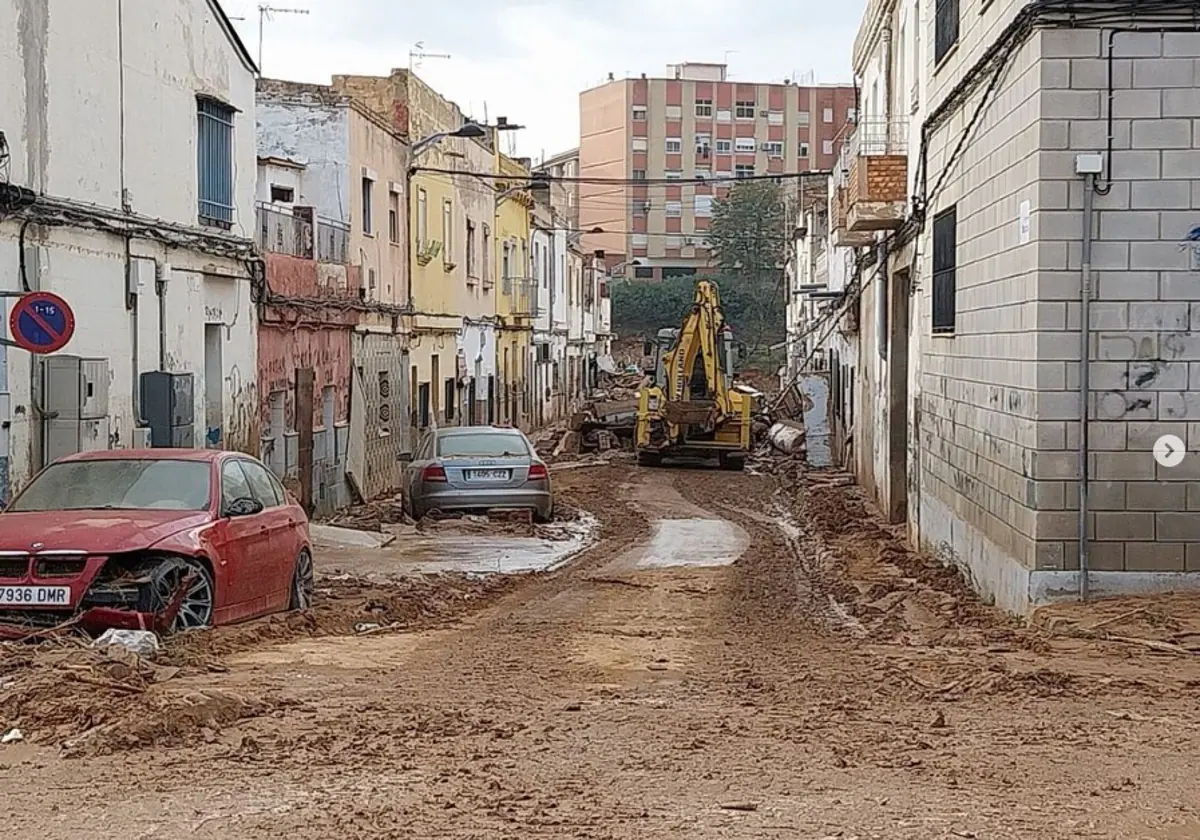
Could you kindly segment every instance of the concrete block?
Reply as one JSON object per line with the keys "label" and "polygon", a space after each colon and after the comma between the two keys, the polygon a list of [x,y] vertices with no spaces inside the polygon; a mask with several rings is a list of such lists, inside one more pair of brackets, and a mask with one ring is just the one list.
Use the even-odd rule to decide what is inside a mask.
{"label": "concrete block", "polygon": [[1080,338],[1071,333],[1059,332],[1041,332],[1035,337],[1037,358],[1046,361],[1069,361],[1080,358]]}
{"label": "concrete block", "polygon": [[1187,331],[1189,327],[1190,315],[1189,309],[1177,303],[1149,302],[1135,302],[1129,304],[1129,328],[1136,330],[1160,330],[1170,332]]}
{"label": "concrete block", "polygon": [[[1048,269],[1039,271],[1037,279],[1037,300],[1042,301],[1063,301],[1072,302],[1080,299],[1080,273],[1074,272]],[[1039,250],[1051,248],[1050,243],[1040,243]]]}
{"label": "concrete block", "polygon": [[1200,180],[1192,181],[1191,194],[1191,205],[1190,209],[1196,210],[1200,210]]}
{"label": "concrete block", "polygon": [[[1119,481],[1101,481],[1091,480],[1089,484],[1089,508],[1094,511],[1122,511],[1126,510],[1125,497],[1125,491],[1126,483]],[[1067,483],[1065,497],[1066,505],[1068,509],[1077,511],[1079,504],[1079,486],[1077,482]]]}
{"label": "concrete block", "polygon": [[1040,421],[1065,421],[1080,417],[1080,397],[1078,393],[1067,391],[1042,391],[1035,394],[1035,418]]}
{"label": "concrete block", "polygon": [[1068,554],[1067,548],[1068,544],[1060,541],[1037,540],[1034,545],[1034,568],[1041,570],[1061,570],[1067,568]]}
{"label": "concrete block", "polygon": [[1174,58],[1135,62],[1133,69],[1133,85],[1134,89],[1189,88],[1194,84],[1195,78],[1193,61],[1185,58]]}
{"label": "concrete block", "polygon": [[1180,512],[1160,512],[1155,515],[1157,527],[1157,539],[1165,541],[1200,542],[1200,517],[1188,512],[1178,511]]}
{"label": "concrete block", "polygon": [[1163,42],[1161,33],[1145,32],[1118,32],[1113,42],[1113,55],[1125,58],[1157,58],[1163,54]]}
{"label": "concrete block", "polygon": [[1159,358],[1159,333],[1132,333],[1096,334],[1093,339],[1094,349],[1093,358],[1102,361],[1119,361],[1150,360]]}
{"label": "concrete block", "polygon": [[1132,127],[1132,146],[1134,150],[1171,149],[1190,149],[1192,145],[1192,126],[1191,119],[1161,119],[1134,120]]}
{"label": "concrete block", "polygon": [[1186,269],[1188,256],[1181,251],[1177,243],[1159,242],[1134,242],[1129,245],[1129,267],[1134,270],[1151,270],[1168,271]]}
{"label": "concrete block", "polygon": [[1160,225],[1160,234],[1159,239],[1170,242],[1179,243],[1184,240],[1200,218],[1194,210],[1180,210],[1178,211],[1164,211],[1159,213]]}
{"label": "concrete block", "polygon": [[1177,420],[1200,421],[1200,392],[1176,391],[1161,393],[1159,400],[1159,419],[1164,420]]}
{"label": "concrete block", "polygon": [[1162,117],[1167,118],[1195,118],[1200,117],[1200,90],[1193,88],[1178,88],[1163,91],[1162,102]]}
{"label": "concrete block", "polygon": [[[1119,572],[1124,571],[1124,554],[1125,544],[1120,542],[1111,543],[1093,543],[1088,546],[1088,559],[1089,571],[1108,571]],[[1068,567],[1076,571],[1079,567],[1077,546],[1072,546],[1067,554],[1072,555],[1071,562]]]}
{"label": "concrete block", "polygon": [[1104,271],[1096,273],[1096,298],[1105,301],[1120,301],[1151,300],[1157,298],[1159,287],[1159,274],[1153,271],[1131,271],[1109,272]]}
{"label": "concrete block", "polygon": [[1157,175],[1151,180],[1136,180],[1129,187],[1129,206],[1135,210],[1188,210],[1192,201],[1192,187],[1185,181],[1169,181],[1157,180]]}
{"label": "concrete block", "polygon": [[1154,443],[1164,434],[1176,434],[1186,441],[1187,439],[1186,430],[1181,430],[1178,422],[1166,422],[1152,421],[1150,422],[1129,422],[1127,435],[1128,443],[1128,450],[1148,453],[1152,451]]}
{"label": "concrete block", "polygon": [[1030,477],[1039,480],[1060,480],[1077,481],[1079,477],[1077,454],[1073,452],[1040,452],[1036,451],[1031,453]]}
{"label": "concrete block", "polygon": [[1066,448],[1066,424],[1062,421],[1043,421],[1039,420],[1034,422],[1035,445],[1038,450],[1062,450]]}
{"label": "concrete block", "polygon": [[1114,362],[1100,361],[1093,361],[1089,367],[1089,372],[1091,387],[1095,390],[1124,390],[1129,387],[1128,379],[1129,363],[1125,361]]}
{"label": "concrete block", "polygon": [[1155,514],[1148,512],[1119,512],[1101,511],[1096,513],[1094,537],[1098,541],[1114,541],[1125,542],[1155,539]]}
{"label": "concrete block", "polygon": [[1066,150],[1071,148],[1069,137],[1069,125],[1066,121],[1054,120],[1042,120],[1037,127],[1037,148],[1041,150]]}
{"label": "concrete block", "polygon": [[1186,488],[1186,511],[1200,511],[1200,484],[1189,482],[1184,485]]}
{"label": "concrete block", "polygon": [[1156,119],[1162,117],[1162,99],[1161,92],[1156,90],[1119,90],[1114,92],[1112,104],[1112,111],[1115,119]]}
{"label": "concrete block", "polygon": [[1152,181],[1161,177],[1161,151],[1113,151],[1111,163],[1112,176],[1114,180],[1139,181]]}
{"label": "concrete block", "polygon": [[1162,334],[1160,338],[1160,351],[1163,358],[1169,358],[1173,363],[1200,361],[1200,333],[1187,332]]}
{"label": "concrete block", "polygon": [[1161,164],[1162,168],[1162,178],[1169,180],[1200,178],[1200,150],[1189,149],[1185,151],[1181,150],[1166,150],[1162,152]]}
{"label": "concrete block", "polygon": [[1185,572],[1195,572],[1200,571],[1200,544],[1188,544],[1185,548]]}
{"label": "concrete block", "polygon": [[[1068,141],[1067,149],[1077,152],[1106,152],[1108,147],[1108,126],[1104,120],[1082,120],[1069,122]],[[1114,150],[1126,150],[1130,148],[1132,140],[1132,121],[1128,119],[1115,119],[1112,128]]]}
{"label": "concrete block", "polygon": [[1189,33],[1167,33],[1163,34],[1162,55],[1168,58],[1200,58],[1200,34],[1188,32]]}
{"label": "concrete block", "polygon": [[[1070,59],[1060,58],[1045,58],[1038,63],[1039,77],[1039,85],[1044,91],[1055,90],[1068,90],[1072,88],[1072,63]],[[1043,111],[1048,116],[1054,116],[1053,112]],[[1092,60],[1099,62],[1098,58]]]}
{"label": "concrete block", "polygon": [[[1159,213],[1152,211],[1103,211],[1099,214],[1100,230],[1100,238],[1107,240],[1145,240],[1152,241],[1160,238],[1160,222]],[[1076,236],[1081,235],[1076,230]]]}
{"label": "concrete block", "polygon": [[1027,486],[1027,495],[1025,503],[1028,507],[1038,511],[1059,511],[1065,509],[1065,496],[1066,482],[1058,481],[1028,481]]}
{"label": "concrete block", "polygon": [[1125,547],[1125,571],[1130,572],[1183,572],[1185,564],[1185,548],[1184,544],[1150,541],[1142,542],[1126,542]]}
{"label": "concrete block", "polygon": [[1128,382],[1127,387],[1131,390],[1141,390],[1164,391],[1188,388],[1188,372],[1186,363],[1155,361],[1135,361],[1129,363]]}
{"label": "concrete block", "polygon": [[1200,331],[1200,303],[1189,303],[1189,328],[1193,331]]}
{"label": "concrete block", "polygon": [[1123,421],[1102,421],[1098,420],[1089,423],[1089,447],[1091,451],[1126,451],[1126,443],[1127,423]]}
{"label": "concrete block", "polygon": [[1200,363],[1192,362],[1189,365],[1189,374],[1187,387],[1193,390],[1200,390]]}
{"label": "concrete block", "polygon": [[1078,513],[1074,511],[1038,511],[1036,525],[1036,536],[1039,540],[1072,541],[1078,540]]}
{"label": "concrete block", "polygon": [[1126,487],[1127,510],[1134,511],[1177,512],[1186,511],[1187,484],[1182,483],[1167,484],[1158,482],[1129,482]]}
{"label": "concrete block", "polygon": [[1096,453],[1091,456],[1093,461],[1091,473],[1098,481],[1151,481],[1156,479],[1156,461],[1145,453],[1127,453]]}
{"label": "concrete block", "polygon": [[[1160,298],[1164,300],[1185,301],[1200,301],[1200,274],[1178,270],[1162,272],[1160,283]],[[1187,255],[1179,255],[1185,260]],[[1176,264],[1176,270],[1182,267]]]}
{"label": "concrete block", "polygon": [[1158,418],[1158,394],[1153,392],[1113,391],[1093,393],[1091,399],[1091,416],[1098,420],[1153,420]]}
{"label": "concrete block", "polygon": [[1089,308],[1090,322],[1091,328],[1095,330],[1123,330],[1129,328],[1129,304],[1122,302],[1092,302]]}
{"label": "concrete block", "polygon": [[1107,241],[1102,241],[1093,242],[1092,253],[1092,264],[1093,270],[1105,270],[1124,269],[1135,267],[1131,265],[1131,244],[1127,242]]}
{"label": "concrete block", "polygon": [[1048,89],[1041,92],[1042,115],[1046,118],[1054,120],[1073,119],[1099,119],[1101,111],[1101,94],[1099,90],[1058,90]]}
{"label": "concrete block", "polygon": [[[1073,89],[1106,91],[1110,83],[1110,64],[1106,59],[1078,58],[1070,60],[1070,85]],[[1132,73],[1133,61],[1129,59],[1114,59],[1111,63],[1111,84],[1114,89],[1127,89],[1132,87]]]}

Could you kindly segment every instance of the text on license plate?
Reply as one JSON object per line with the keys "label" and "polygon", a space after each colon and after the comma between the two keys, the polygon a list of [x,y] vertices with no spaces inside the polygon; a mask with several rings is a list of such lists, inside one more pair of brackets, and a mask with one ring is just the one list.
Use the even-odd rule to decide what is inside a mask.
{"label": "text on license plate", "polygon": [[0,606],[69,606],[71,589],[65,586],[0,586]]}
{"label": "text on license plate", "polygon": [[506,469],[478,469],[476,470],[466,470],[466,477],[469,480],[482,481],[507,481],[510,476],[510,471]]}

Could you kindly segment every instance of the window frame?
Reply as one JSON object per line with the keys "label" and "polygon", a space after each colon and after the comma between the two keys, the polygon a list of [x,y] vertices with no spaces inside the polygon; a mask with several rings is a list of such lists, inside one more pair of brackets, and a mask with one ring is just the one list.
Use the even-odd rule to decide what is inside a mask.
{"label": "window frame", "polygon": [[210,96],[197,96],[196,101],[196,121],[197,159],[196,181],[197,187],[197,217],[200,225],[231,229],[236,215],[235,140],[237,108]]}
{"label": "window frame", "polygon": [[682,154],[682,138],[672,137],[664,138],[664,154]]}
{"label": "window frame", "polygon": [[734,118],[737,120],[752,120],[756,118],[757,110],[757,102],[749,100],[736,100],[734,104]]}
{"label": "window frame", "polygon": [[714,101],[711,99],[696,99],[694,105],[694,116],[699,117],[711,118],[714,114]]}
{"label": "window frame", "polygon": [[952,205],[934,216],[932,230],[932,256],[933,266],[931,280],[931,333],[935,335],[952,335],[956,332],[957,308],[957,258],[958,254],[957,231],[957,205]]}
{"label": "window frame", "polygon": [[939,67],[958,43],[961,33],[961,7],[960,0],[936,0],[935,6],[934,35],[934,68]]}
{"label": "window frame", "polygon": [[361,199],[362,203],[361,212],[362,233],[367,236],[375,236],[373,218],[374,179],[364,175],[361,180]]}

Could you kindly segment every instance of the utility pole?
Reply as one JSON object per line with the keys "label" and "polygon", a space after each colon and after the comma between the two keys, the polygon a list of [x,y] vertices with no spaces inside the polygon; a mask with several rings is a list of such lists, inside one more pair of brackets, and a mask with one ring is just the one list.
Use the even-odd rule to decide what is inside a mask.
{"label": "utility pole", "polygon": [[420,66],[421,60],[426,58],[449,59],[453,58],[450,54],[434,53],[424,51],[424,42],[418,41],[413,46],[409,53],[409,70],[411,71]]}
{"label": "utility pole", "polygon": [[271,15],[276,13],[306,15],[310,14],[309,9],[295,8],[285,8],[273,7],[265,3],[258,4],[259,17],[258,38],[258,67],[261,75],[263,68],[263,44],[264,22],[272,19]]}

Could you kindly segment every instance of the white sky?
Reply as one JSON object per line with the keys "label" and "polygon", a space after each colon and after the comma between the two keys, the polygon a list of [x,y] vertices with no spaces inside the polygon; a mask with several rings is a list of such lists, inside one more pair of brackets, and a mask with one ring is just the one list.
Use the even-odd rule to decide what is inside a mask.
{"label": "white sky", "polygon": [[[504,117],[527,128],[510,134],[519,155],[550,156],[578,144],[578,92],[602,82],[608,74],[664,76],[666,64],[690,61],[729,62],[731,78],[752,81],[780,81],[810,74],[818,82],[849,82],[852,41],[867,0],[738,0],[734,2],[709,0],[546,0],[540,3],[517,0],[462,0],[454,4],[398,2],[394,0],[275,0],[275,6],[308,9],[307,15],[277,13],[264,27],[263,72],[269,77],[324,84],[338,73],[386,75],[392,67],[407,67],[414,43],[422,41],[426,52],[451,54],[451,59],[425,59],[417,69],[418,75],[476,119]],[[258,0],[223,0],[228,15],[247,19],[234,22],[253,56],[258,54]]]}

